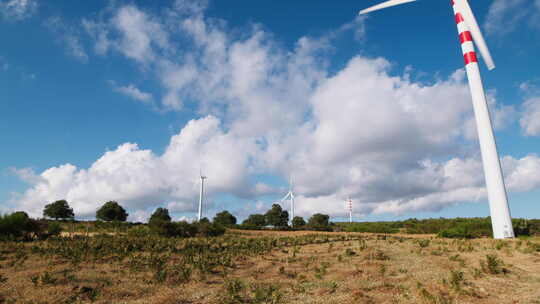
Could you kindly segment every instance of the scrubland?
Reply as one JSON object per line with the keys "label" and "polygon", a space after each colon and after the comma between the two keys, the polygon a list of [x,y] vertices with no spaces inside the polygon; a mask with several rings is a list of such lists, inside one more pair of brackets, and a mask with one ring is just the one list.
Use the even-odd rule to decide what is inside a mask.
{"label": "scrubland", "polygon": [[540,303],[540,238],[517,239],[504,241],[487,239],[460,240],[439,238],[432,235],[394,235],[359,233],[259,232],[229,230],[225,235],[213,238],[166,238],[149,235],[136,236],[124,234],[62,237],[32,242],[0,242],[0,303],[345,303]]}

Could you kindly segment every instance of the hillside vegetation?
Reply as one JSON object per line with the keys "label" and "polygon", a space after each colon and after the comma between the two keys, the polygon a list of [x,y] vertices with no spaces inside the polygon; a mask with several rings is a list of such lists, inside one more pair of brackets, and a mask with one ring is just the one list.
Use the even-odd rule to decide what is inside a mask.
{"label": "hillside vegetation", "polygon": [[97,234],[93,236],[57,237],[31,242],[0,242],[0,303],[270,303],[537,303],[540,298],[540,238],[499,241],[489,239],[457,240],[418,235],[388,235],[384,234],[289,231],[247,231],[232,230],[218,237],[173,238],[148,234]]}

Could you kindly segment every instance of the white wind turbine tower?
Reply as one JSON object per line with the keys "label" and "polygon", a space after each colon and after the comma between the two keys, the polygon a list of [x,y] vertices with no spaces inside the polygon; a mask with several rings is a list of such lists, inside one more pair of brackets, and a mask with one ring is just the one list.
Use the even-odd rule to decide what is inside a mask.
{"label": "white wind turbine tower", "polygon": [[294,219],[294,198],[293,185],[292,176],[289,181],[289,192],[280,200],[280,204],[284,202],[285,200],[289,199],[290,203],[290,212],[291,216],[290,218],[292,223],[292,219]]}
{"label": "white wind turbine tower", "polygon": [[[477,58],[474,46],[475,43],[489,70],[495,69],[495,65],[472,11],[467,0],[451,0],[453,7],[466,68],[473,104],[477,128],[488,195],[494,238],[498,239],[515,237],[511,221],[509,206],[498,153],[487,103],[481,77]],[[360,11],[361,14],[405,3],[412,2],[417,0],[390,0]]]}
{"label": "white wind turbine tower", "polygon": [[201,170],[200,172],[200,191],[199,200],[198,217],[198,221],[200,221],[202,217],[202,208],[204,192],[204,180],[208,177],[204,176],[203,175]]}
{"label": "white wind turbine tower", "polygon": [[353,210],[352,199],[349,197],[347,201],[347,207],[349,214],[349,223],[352,223],[352,212]]}

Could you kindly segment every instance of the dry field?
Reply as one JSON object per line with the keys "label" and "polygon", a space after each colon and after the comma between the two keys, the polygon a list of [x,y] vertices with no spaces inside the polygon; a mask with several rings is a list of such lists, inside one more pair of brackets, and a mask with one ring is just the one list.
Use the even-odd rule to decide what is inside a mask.
{"label": "dry field", "polygon": [[0,243],[0,303],[248,303],[506,303],[540,303],[540,239],[498,241],[486,239],[470,240],[441,239],[432,236],[386,235],[351,233],[263,232],[230,231],[225,236],[211,239],[165,239],[146,236],[102,236],[67,238],[34,243]]}

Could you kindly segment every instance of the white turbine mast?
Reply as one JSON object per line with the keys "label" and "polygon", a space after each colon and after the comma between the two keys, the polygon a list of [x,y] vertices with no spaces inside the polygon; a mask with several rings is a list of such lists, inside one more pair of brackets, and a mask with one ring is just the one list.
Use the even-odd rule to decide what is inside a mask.
{"label": "white turbine mast", "polygon": [[292,224],[292,219],[294,219],[294,209],[295,211],[294,204],[294,198],[293,185],[293,181],[292,177],[290,177],[289,184],[289,189],[288,193],[278,202],[281,204],[286,200],[289,199],[290,205],[290,215],[291,213],[290,220]]}
{"label": "white turbine mast", "polygon": [[[467,0],[452,0],[453,7],[465,63],[468,80],[472,98],[482,159],[488,197],[494,238],[498,239],[507,238],[513,238],[514,234],[503,176],[487,102],[485,95],[474,45],[476,45],[489,70],[495,69],[495,65],[473,13]],[[362,14],[397,5],[412,2],[417,0],[390,0],[360,11]]]}
{"label": "white turbine mast", "polygon": [[204,191],[204,180],[208,178],[202,174],[202,170],[200,170],[200,187],[199,200],[198,217],[198,221],[200,221],[202,217],[202,210]]}
{"label": "white turbine mast", "polygon": [[349,223],[352,223],[353,222],[352,218],[353,206],[352,199],[349,197],[347,201],[346,200],[347,204],[347,209],[349,213]]}

